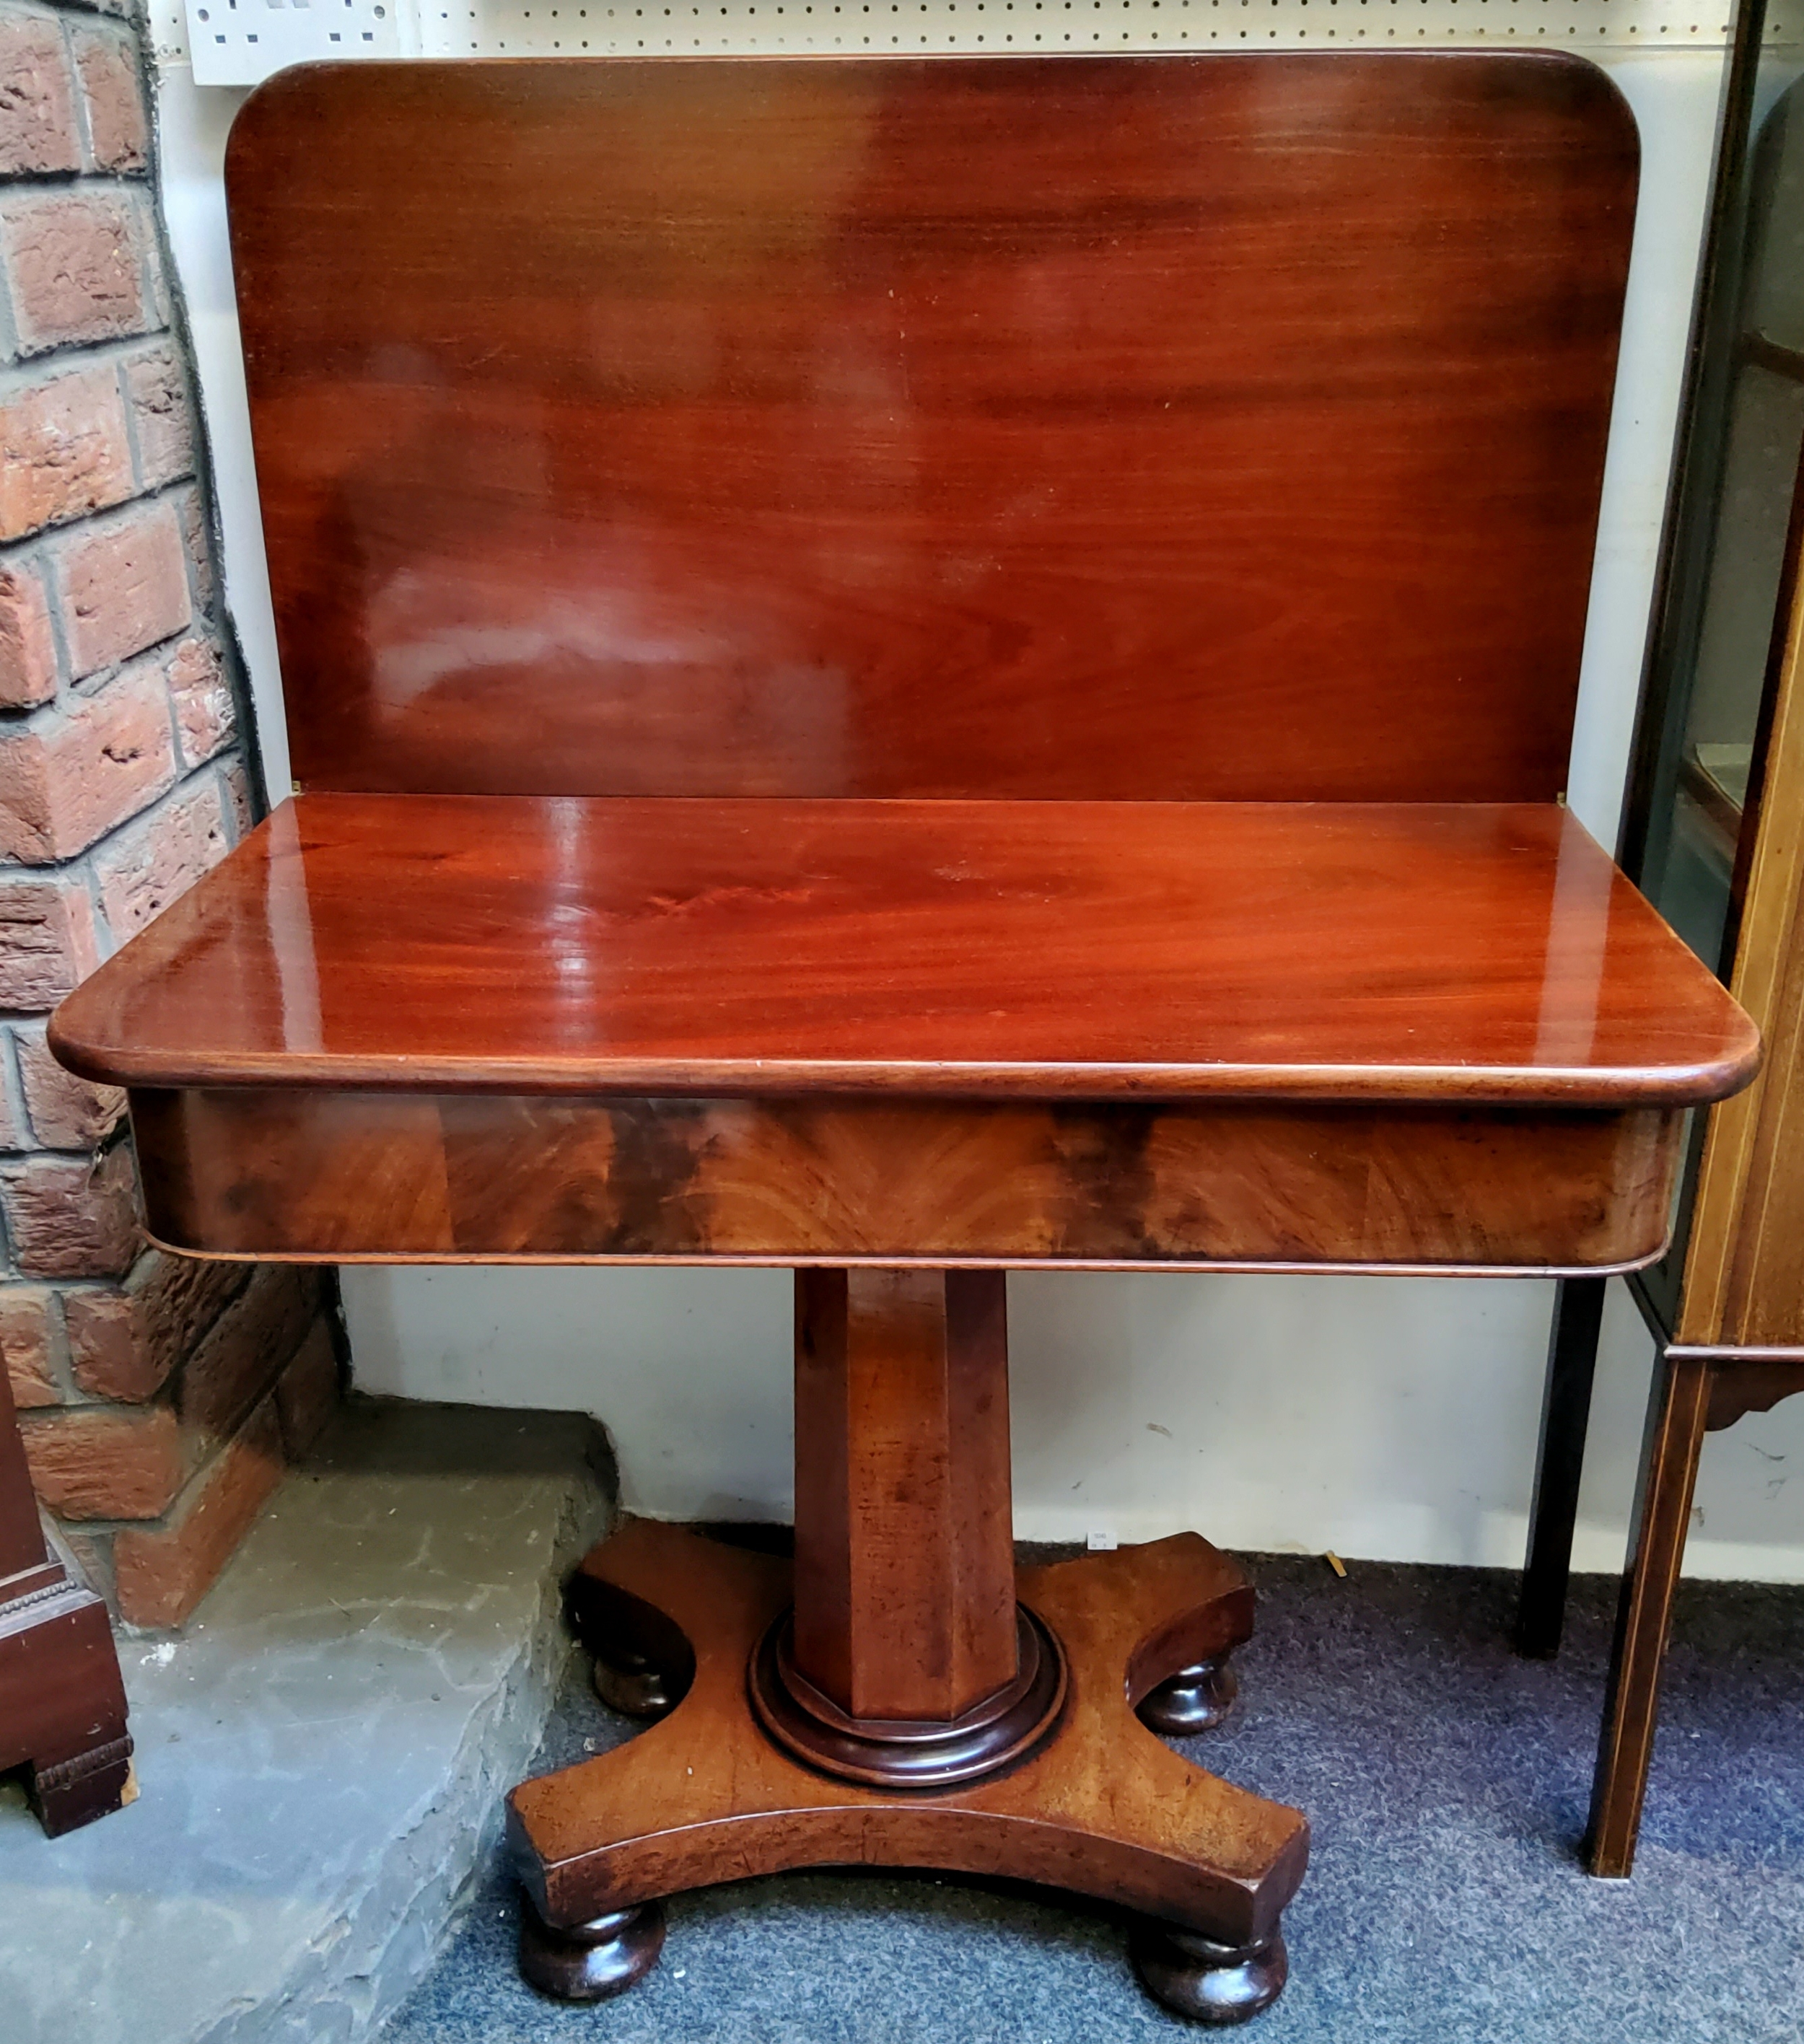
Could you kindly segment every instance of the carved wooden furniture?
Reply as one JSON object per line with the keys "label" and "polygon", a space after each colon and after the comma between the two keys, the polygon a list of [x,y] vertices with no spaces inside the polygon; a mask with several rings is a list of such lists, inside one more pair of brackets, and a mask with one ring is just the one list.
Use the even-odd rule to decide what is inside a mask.
{"label": "carved wooden furniture", "polygon": [[[1768,1064],[1756,1085],[1693,1130],[1672,1251],[1630,1281],[1659,1347],[1584,1856],[1594,1873],[1625,1877],[1631,1870],[1654,1736],[1659,1681],[1704,1435],[1804,1387],[1804,495],[1798,458],[1804,435],[1804,326],[1798,323],[1797,210],[1804,182],[1804,94],[1794,84],[1770,106],[1756,140],[1752,110],[1769,97],[1760,0],[1740,10],[1686,430],[1665,552],[1662,598],[1637,744],[1623,849],[1625,864],[1702,957],[1720,970],[1768,1041]],[[1518,1637],[1527,1651],[1557,1648],[1604,1283],[1567,1280],[1558,1315]]]}
{"label": "carved wooden furniture", "polygon": [[128,1732],[126,1703],[106,1608],[90,1590],[72,1579],[45,1539],[20,1437],[8,1374],[0,1363],[0,1771],[22,1768],[29,1793],[46,1833],[54,1838],[119,1808],[130,1792],[132,1742]]}
{"label": "carved wooden furniture", "polygon": [[952,1868],[1048,1881],[1137,1911],[1141,1977],[1167,2005],[1212,2021],[1252,2014],[1283,1986],[1281,1914],[1305,1867],[1302,1815],[1218,1781],[1152,1737],[1218,1719],[1252,1608],[1241,1573],[1194,1534],[1014,1578],[1011,1563],[1004,1274],[1011,1266],[1550,1272],[1625,1268],[1659,1252],[1687,1108],[1744,1082],[1757,1056],[1748,1020],[1560,807],[1633,194],[1633,125],[1599,73],[1556,57],[576,63],[317,69],[278,78],[239,117],[229,162],[234,248],[298,793],[60,1011],[53,1041],[71,1067],[130,1087],[152,1229],[191,1254],[742,1262],[797,1266],[797,1527],[794,1568],[635,1525],[588,1558],[571,1593],[605,1696],[662,1722],[636,1743],[515,1792],[528,1976],[555,1993],[613,1992],[656,1959],[663,1896],[697,1883],[825,1862]]}

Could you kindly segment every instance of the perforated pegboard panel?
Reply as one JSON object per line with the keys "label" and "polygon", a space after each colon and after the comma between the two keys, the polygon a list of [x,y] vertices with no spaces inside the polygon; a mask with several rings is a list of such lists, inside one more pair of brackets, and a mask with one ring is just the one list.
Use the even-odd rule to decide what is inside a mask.
{"label": "perforated pegboard panel", "polygon": [[187,0],[183,21],[195,79],[202,84],[240,84],[255,82],[287,64],[322,56],[397,56],[404,53],[400,10],[404,4],[412,12],[413,0]]}
{"label": "perforated pegboard panel", "polygon": [[[1731,12],[1723,0],[153,0],[160,56],[178,62],[191,53],[198,83],[247,84],[302,56],[452,56],[686,53],[1037,52],[1217,48],[1535,44],[1575,48],[1725,45]],[[1790,44],[1804,21],[1804,0],[1791,0],[1769,10],[1768,40]]]}
{"label": "perforated pegboard panel", "polygon": [[1374,41],[1471,44],[1523,39],[1573,44],[1650,40],[1725,44],[1729,29],[1721,0],[754,0],[594,4],[594,0],[475,0],[460,7],[423,0],[420,20],[422,54],[679,52],[818,52],[902,49],[968,52],[1254,46],[1286,48]]}

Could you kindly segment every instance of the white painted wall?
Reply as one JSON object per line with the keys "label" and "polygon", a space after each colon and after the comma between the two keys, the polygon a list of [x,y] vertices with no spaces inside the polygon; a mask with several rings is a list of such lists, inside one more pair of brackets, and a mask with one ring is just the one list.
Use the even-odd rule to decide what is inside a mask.
{"label": "white painted wall", "polygon": [[[1225,1546],[1514,1566],[1521,1558],[1552,1289],[1546,1283],[1034,1273],[1011,1278],[1017,1527],[1023,1538],[1146,1537],[1194,1523]],[[660,1516],[784,1516],[790,1505],[789,1278],[769,1270],[350,1270],[344,1285],[359,1381],[406,1396],[591,1409],[614,1434],[629,1503]],[[1671,48],[1598,54],[1633,105],[1644,138],[1642,193],[1570,783],[1571,806],[1602,840],[1613,840],[1629,743],[1713,139],[1721,52]],[[185,63],[165,60],[159,78],[164,198],[194,337],[224,521],[227,594],[250,667],[271,790],[287,785],[287,753],[231,292],[220,175],[225,132],[242,93],[195,86]],[[1706,1450],[1688,1565],[1697,1573],[1804,1581],[1804,1486],[1791,1490],[1787,1472],[1804,1465],[1804,1400],[1714,1437]],[[1621,1286],[1612,1288],[1575,1551],[1580,1568],[1619,1568],[1653,1350]]]}

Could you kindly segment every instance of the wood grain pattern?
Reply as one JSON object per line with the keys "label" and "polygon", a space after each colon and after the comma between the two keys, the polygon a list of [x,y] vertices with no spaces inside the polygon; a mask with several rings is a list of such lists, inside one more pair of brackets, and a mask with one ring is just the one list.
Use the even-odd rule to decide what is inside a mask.
{"label": "wood grain pattern", "polygon": [[[72,1070],[129,1085],[152,1224],[172,1244],[225,1254],[1556,1270],[1621,1268],[1660,1247],[1683,1109],[1744,1084],[1758,1055],[1752,1026],[1555,802],[1565,774],[1634,191],[1633,122],[1600,72],[1552,55],[415,65],[290,71],[257,93],[234,128],[228,174],[243,336],[299,801],[279,813],[64,1005],[53,1042]],[[1179,1671],[1218,1665],[1251,1622],[1244,1578],[1194,1535],[1027,1575],[1020,1588],[1066,1655],[1014,1765],[961,1788],[885,1795],[796,1765],[754,1724],[747,1671],[791,1588],[783,1566],[638,1527],[589,1560],[596,1609],[657,1606],[689,1640],[693,1667],[664,1669],[637,1623],[621,1665],[671,1715],[632,1747],[515,1792],[514,1835],[546,1931],[537,1962],[584,1993],[625,1984],[656,1956],[657,1898],[698,1883],[822,1862],[944,1867],[1078,1888],[1157,1918],[1141,1969],[1171,2007],[1248,2014],[1283,1985],[1279,1921],[1307,1854],[1301,1815],[1219,1782],[1158,1744],[1133,1706]],[[796,1651],[835,1708],[956,1717],[1008,1670],[1000,1275],[803,1270]]]}
{"label": "wood grain pattern", "polygon": [[1623,1581],[1583,1857],[1589,1872],[1602,1877],[1625,1878],[1632,1869],[1656,1723],[1659,1682],[1684,1551],[1701,1445],[1707,1424],[1713,1366],[1707,1358],[1662,1354],[1654,1382],[1638,1486],[1630,1562]]}
{"label": "wood grain pattern", "polygon": [[1015,1678],[1017,1656],[1004,1279],[1002,1273],[814,1269],[796,1273],[796,1600],[793,1645],[795,1669],[849,1719],[947,1722],[971,1711]]}
{"label": "wood grain pattern", "polygon": [[139,1087],[277,1085],[630,1094],[901,1093],[956,1098],[1253,1098],[1629,1107],[1714,1099],[1745,1081],[1759,1054],[1752,1024],[1569,814],[1554,805],[748,801],[327,795],[290,801],[66,1001],[52,1024],[57,1055],[88,1077]]}
{"label": "wood grain pattern", "polygon": [[668,1614],[694,1646],[697,1670],[689,1693],[667,1718],[622,1748],[520,1786],[510,1798],[510,1831],[521,1873],[546,1921],[566,1925],[710,1882],[819,1865],[926,1867],[1027,1880],[1106,1899],[1239,1947],[1272,1935],[1305,1868],[1309,1833],[1302,1814],[1228,1785],[1164,1746],[1133,1714],[1147,1688],[1244,1638],[1245,1581],[1233,1563],[1193,1534],[1021,1573],[1018,1592],[1064,1642],[1072,1673],[1066,1716],[1052,1743],[1005,1775],[949,1792],[884,1792],[829,1779],[788,1759],[752,1723],[744,1676],[752,1649],[790,1595],[787,1563],[715,1546],[678,1528],[638,1520],[592,1554],[583,1566]]}
{"label": "wood grain pattern", "polygon": [[1637,177],[1633,121],[1601,71],[1553,54],[1320,55],[433,64],[294,70],[260,87],[234,125],[227,170],[236,276],[295,774],[306,787],[556,793],[1552,800],[1565,776]]}
{"label": "wood grain pattern", "polygon": [[[1746,1350],[1727,1351],[1710,1358],[1712,1370],[1706,1421],[1706,1431],[1725,1430],[1752,1412],[1768,1410],[1784,1399],[1804,1391],[1804,1347],[1786,1352],[1750,1355]],[[1668,1349],[1668,1356],[1677,1360],[1688,1359],[1696,1351]]]}
{"label": "wood grain pattern", "polygon": [[1664,1345],[1651,1385],[1629,1562],[1621,1587],[1584,1851],[1588,1871],[1602,1877],[1625,1878],[1632,1873],[1656,1732],[1660,1685],[1705,1437],[1804,1390],[1804,1347],[1756,1350]]}
{"label": "wood grain pattern", "polygon": [[1656,1732],[1660,1685],[1705,1436],[1804,1391],[1804,1347],[1758,1350],[1664,1346],[1651,1389],[1629,1564],[1621,1589],[1584,1853],[1588,1869],[1599,1877],[1625,1878],[1632,1873]]}
{"label": "wood grain pattern", "polygon": [[[1712,1110],[1697,1179],[1678,1300],[1641,1292],[1641,1307],[1663,1345],[1651,1393],[1632,1550],[1623,1584],[1585,1851],[1592,1873],[1621,1878],[1631,1873],[1655,1739],[1661,1670],[1704,1437],[1804,1389],[1804,469],[1794,473],[1785,567],[1774,609],[1750,799],[1740,832],[1730,910],[1731,987],[1761,1030],[1768,1051],[1764,1070],[1746,1092]],[[1756,336],[1750,355],[1785,374],[1785,353]]]}
{"label": "wood grain pattern", "polygon": [[[1706,1287],[1693,1304],[1689,1278],[1680,1331],[1685,1341],[1734,1347],[1804,1347],[1804,835],[1798,821],[1804,811],[1804,578],[1794,567],[1791,617],[1760,805],[1759,821],[1731,985],[1757,1018],[1768,1052],[1763,1082],[1752,1098],[1711,1134],[1697,1203],[1704,1256],[1717,1234],[1714,1209],[1721,1208],[1732,1231],[1713,1327]],[[1796,529],[1804,547],[1804,504]]]}
{"label": "wood grain pattern", "polygon": [[206,1092],[134,1092],[131,1097],[150,1232],[180,1253],[340,1262],[405,1259],[981,1264],[1552,1273],[1622,1269],[1656,1257],[1666,1241],[1683,1118],[1667,1112],[1207,1104],[621,1100],[225,1089]]}
{"label": "wood grain pattern", "polygon": [[1804,470],[1794,487],[1787,563],[1772,631],[1767,684],[1769,713],[1753,789],[1752,840],[1743,849],[1743,884],[1730,974],[1731,989],[1760,1028],[1769,1051],[1761,1076],[1739,1097],[1712,1113],[1693,1201],[1693,1214],[1673,1340],[1678,1347],[1709,1349],[1804,1347],[1804,1281],[1797,1247],[1804,1220]]}

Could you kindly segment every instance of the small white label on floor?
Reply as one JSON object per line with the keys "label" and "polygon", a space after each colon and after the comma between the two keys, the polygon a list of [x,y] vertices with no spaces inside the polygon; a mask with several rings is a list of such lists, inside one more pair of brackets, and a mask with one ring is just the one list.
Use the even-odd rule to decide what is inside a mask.
{"label": "small white label on floor", "polygon": [[1117,1537],[1112,1531],[1092,1529],[1087,1534],[1087,1547],[1092,1551],[1113,1551],[1117,1547]]}

